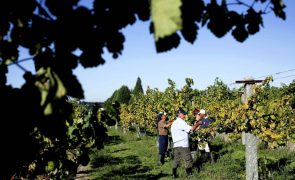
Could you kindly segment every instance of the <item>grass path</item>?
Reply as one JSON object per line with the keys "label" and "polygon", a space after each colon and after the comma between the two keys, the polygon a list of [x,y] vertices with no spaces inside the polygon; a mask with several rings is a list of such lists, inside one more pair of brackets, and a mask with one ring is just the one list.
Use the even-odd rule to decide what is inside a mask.
{"label": "grass path", "polygon": [[[94,180],[141,179],[156,179],[165,180],[172,179],[171,173],[172,165],[172,160],[168,158],[165,159],[166,163],[161,166],[157,165],[158,150],[157,149],[155,136],[146,136],[139,139],[137,138],[135,133],[130,132],[130,133],[123,134],[121,130],[115,130],[113,127],[108,130],[108,138],[103,149],[95,151],[91,157],[91,163],[85,167],[82,166],[78,168],[78,173],[75,180]],[[212,146],[212,150],[216,156],[215,163],[204,161],[199,157],[195,160],[195,168],[192,179],[209,180],[230,180],[245,179],[245,148],[240,142],[230,143],[226,143],[217,139]],[[264,163],[259,169],[260,179],[295,179],[294,171],[295,173],[295,151],[291,152],[286,149],[271,150],[261,148],[259,152],[260,161]],[[186,179],[184,165],[182,165],[178,170],[179,179],[184,180]]]}
{"label": "grass path", "polygon": [[[95,151],[91,158],[92,160],[89,166],[85,167],[79,167],[79,168],[76,180],[104,179],[163,179],[171,179],[171,159],[166,158],[166,163],[161,166],[157,165],[157,160],[158,152],[156,144],[156,136],[146,136],[138,139],[134,133],[128,133],[124,134],[119,130],[115,130],[110,127],[108,134],[109,136],[106,142],[104,149]],[[182,171],[179,167],[179,175],[184,174],[184,170]]]}

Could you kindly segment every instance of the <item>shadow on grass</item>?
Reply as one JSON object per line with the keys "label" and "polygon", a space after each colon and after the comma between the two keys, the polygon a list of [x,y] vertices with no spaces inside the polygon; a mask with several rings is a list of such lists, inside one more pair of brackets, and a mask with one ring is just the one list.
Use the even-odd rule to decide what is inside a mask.
{"label": "shadow on grass", "polygon": [[210,147],[211,151],[215,152],[219,152],[223,147],[225,145],[221,144],[211,144]]}
{"label": "shadow on grass", "polygon": [[152,170],[150,167],[146,166],[142,166],[137,164],[138,165],[135,165],[125,166],[119,169],[117,169],[103,175],[103,178],[108,179],[143,179],[147,180],[148,179],[152,180],[167,176],[169,174],[162,174],[164,173],[156,174],[148,173]]}
{"label": "shadow on grass", "polygon": [[[152,131],[146,131],[142,129],[140,131],[140,135],[143,137],[148,136],[149,137],[153,137],[157,135],[158,134]],[[137,128],[131,127],[129,130],[129,131],[137,134],[138,133],[136,129]]]}
{"label": "shadow on grass", "polygon": [[104,166],[110,166],[122,164],[141,164],[141,163],[137,156],[132,155],[124,157],[116,157],[101,155],[103,156],[95,157],[92,163],[92,167],[95,168],[101,167]]}
{"label": "shadow on grass", "polygon": [[129,148],[126,148],[122,149],[115,150],[111,153],[116,153],[124,151],[129,150]]}
{"label": "shadow on grass", "polygon": [[121,142],[123,142],[123,141],[120,136],[116,135],[111,135],[113,136],[108,136],[105,141],[104,144],[107,145],[117,144]]}
{"label": "shadow on grass", "polygon": [[129,155],[130,156],[123,157],[117,158],[119,157],[103,156],[95,158],[92,164],[92,168],[106,167],[106,169],[95,175],[95,179],[159,179],[159,178],[167,176],[168,174],[161,173],[159,174],[154,174],[150,173],[152,169],[151,167],[146,166],[142,166],[141,162],[138,157],[139,156]]}
{"label": "shadow on grass", "polygon": [[196,157],[194,162],[194,166],[198,172],[199,172],[204,164],[208,162],[214,163],[215,162],[226,152],[221,152],[222,148],[223,148],[223,144],[210,144],[210,152],[206,152],[203,150],[197,150],[195,155]]}
{"label": "shadow on grass", "polygon": [[81,171],[80,171],[76,174],[89,174],[95,171],[91,170],[83,170]]}

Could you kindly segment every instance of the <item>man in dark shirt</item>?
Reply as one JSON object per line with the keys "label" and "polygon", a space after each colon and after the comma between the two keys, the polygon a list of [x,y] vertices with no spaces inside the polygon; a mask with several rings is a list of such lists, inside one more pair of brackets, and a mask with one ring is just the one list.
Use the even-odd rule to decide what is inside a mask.
{"label": "man in dark shirt", "polygon": [[208,125],[212,122],[212,118],[211,120],[206,113],[207,112],[203,109],[201,109],[198,114],[199,114],[200,118],[202,122],[202,126],[201,124],[200,129],[203,128],[210,126]]}
{"label": "man in dark shirt", "polygon": [[[201,109],[198,114],[199,114],[201,122],[202,122],[202,126],[201,124],[200,129],[208,127],[213,120],[209,118],[204,109]],[[205,142],[205,146],[204,148],[206,156],[210,158],[212,163],[213,162],[214,162],[213,154],[212,153],[210,149],[210,143],[207,138],[209,138],[205,136],[205,139],[201,138],[199,141],[199,142],[201,141]]]}

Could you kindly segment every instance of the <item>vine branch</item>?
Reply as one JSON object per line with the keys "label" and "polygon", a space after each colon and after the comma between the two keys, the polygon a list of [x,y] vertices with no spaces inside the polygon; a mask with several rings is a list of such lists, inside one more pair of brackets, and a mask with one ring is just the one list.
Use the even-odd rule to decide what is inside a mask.
{"label": "vine branch", "polygon": [[[42,0],[40,1],[35,1],[37,2],[37,6],[39,9],[39,11],[43,11],[45,14],[46,12],[46,14],[45,18],[51,20],[55,20],[52,18],[52,14],[51,16],[47,9],[46,9],[41,5],[42,1],[41,3]],[[40,16],[40,13],[39,14]]]}
{"label": "vine branch", "polygon": [[[30,72],[28,70],[19,64],[20,63],[33,59],[35,57],[27,57],[29,58],[25,58],[17,61],[18,62],[12,61],[13,62],[7,65],[7,66],[14,65],[15,65],[25,72]],[[2,61],[3,63],[3,60]]]}
{"label": "vine branch", "polygon": [[19,68],[25,72],[29,72],[29,71],[19,64],[15,62],[14,63],[15,65],[19,67]]}
{"label": "vine branch", "polygon": [[243,5],[249,8],[251,8],[255,3],[254,1],[252,5],[250,5],[248,4],[243,2],[243,1],[240,0],[236,0],[236,2],[228,3],[227,2],[228,7],[230,5]]}
{"label": "vine branch", "polygon": [[265,8],[263,12],[263,13],[267,13],[267,10],[270,4],[270,3],[269,1]]}

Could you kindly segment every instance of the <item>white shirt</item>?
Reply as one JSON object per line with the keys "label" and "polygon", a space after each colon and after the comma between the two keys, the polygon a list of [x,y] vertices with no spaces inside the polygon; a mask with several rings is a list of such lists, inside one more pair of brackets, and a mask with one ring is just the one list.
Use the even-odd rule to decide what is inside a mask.
{"label": "white shirt", "polygon": [[185,121],[180,118],[177,118],[172,124],[171,129],[171,133],[174,147],[189,147],[189,141],[188,134],[190,131],[192,127],[188,125]]}

